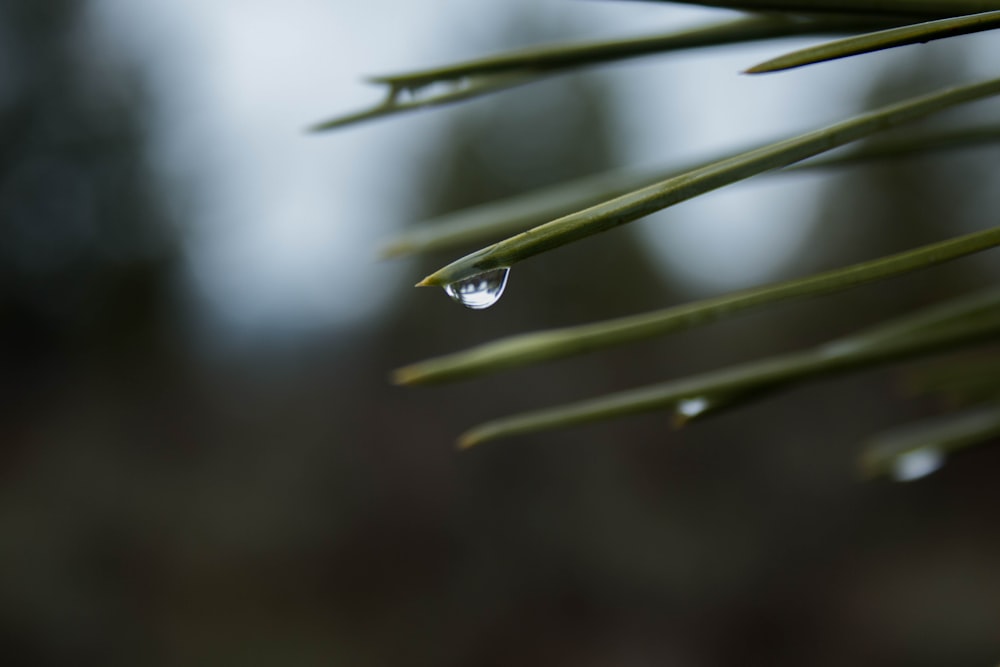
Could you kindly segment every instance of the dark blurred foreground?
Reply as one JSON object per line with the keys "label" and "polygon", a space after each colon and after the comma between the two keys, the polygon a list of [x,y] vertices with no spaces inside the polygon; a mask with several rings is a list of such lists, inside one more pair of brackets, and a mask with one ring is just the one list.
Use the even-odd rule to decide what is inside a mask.
{"label": "dark blurred foreground", "polygon": [[[128,69],[96,69],[77,33],[77,2],[0,4],[5,79],[0,112],[0,648],[4,665],[342,664],[347,665],[995,665],[1000,659],[999,447],[970,453],[923,482],[896,486],[856,481],[853,459],[871,432],[935,410],[933,402],[901,400],[891,372],[826,382],[675,432],[662,414],[455,453],[454,435],[479,420],[806,345],[982,283],[983,263],[946,267],[885,286],[795,306],[633,348],[451,387],[403,390],[387,385],[387,371],[399,364],[508,333],[640,311],[684,298],[658,272],[633,235],[613,233],[518,271],[511,288],[525,286],[489,312],[473,315],[431,293],[401,294],[392,312],[366,327],[218,363],[189,349],[177,290],[180,237],[163,189],[148,166],[141,79]],[[574,77],[463,115],[432,157],[435,175],[426,183],[427,215],[603,168],[617,160],[602,90]],[[955,207],[954,172],[966,175],[962,187],[988,189],[996,155],[977,154],[873,168],[834,182],[813,239],[826,255],[803,255],[797,273],[858,260],[995,221]],[[537,135],[517,142],[527,117]]]}

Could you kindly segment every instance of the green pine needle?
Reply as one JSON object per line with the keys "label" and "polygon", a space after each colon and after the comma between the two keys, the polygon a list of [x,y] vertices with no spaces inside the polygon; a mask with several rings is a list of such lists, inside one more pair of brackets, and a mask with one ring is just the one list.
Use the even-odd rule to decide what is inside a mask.
{"label": "green pine needle", "polygon": [[901,275],[1000,246],[1000,226],[987,230],[928,245],[893,255],[797,279],[738,292],[648,313],[579,326],[518,335],[485,344],[460,352],[404,367],[394,372],[393,381],[402,384],[435,383],[468,378],[513,367],[570,356],[654,337],[702,325],[749,310],[792,299],[831,293]]}
{"label": "green pine needle", "polygon": [[[746,17],[687,30],[634,38],[595,41],[578,44],[541,46],[442,67],[400,74],[369,77],[370,82],[389,86],[386,101],[371,108],[315,124],[308,130],[315,132],[335,129],[360,122],[425,108],[446,105],[537,81],[548,76],[581,67],[682,50],[795,36],[842,34],[890,26],[897,22],[877,18],[825,16],[807,19],[774,15]],[[429,92],[431,84],[443,84],[450,87],[442,92]]]}
{"label": "green pine needle", "polygon": [[941,18],[978,13],[1000,9],[1000,3],[995,0],[657,0],[662,1],[750,11],[777,11],[799,13],[834,13],[841,14],[909,17],[926,19]]}
{"label": "green pine needle", "polygon": [[1000,28],[1000,10],[979,14],[921,23],[842,39],[800,50],[775,58],[747,69],[744,73],[753,74],[775,72],[882,50]]}
{"label": "green pine needle", "polygon": [[[949,457],[962,450],[994,440],[1000,440],[1000,405],[995,403],[930,420],[923,421],[878,436],[871,441],[859,458],[859,466],[862,476],[868,479],[887,477],[900,481],[908,481],[933,471]],[[923,459],[919,471],[911,470],[908,464],[918,459]]]}
{"label": "green pine needle", "polygon": [[584,401],[495,420],[474,428],[460,437],[458,446],[465,448],[497,439],[605,420],[657,410],[683,411],[686,402],[699,401],[695,417],[710,412],[717,398],[727,407],[803,382],[986,341],[996,341],[1000,335],[1000,293],[995,292],[945,304],[864,332],[835,340],[810,350],[780,355],[687,378],[612,394]]}
{"label": "green pine needle", "polygon": [[[399,233],[382,247],[382,257],[391,258],[455,248],[465,245],[492,241],[521,232],[554,219],[653,184],[719,160],[721,156],[680,167],[665,167],[653,170],[614,170],[573,180],[443,215],[420,223]],[[785,169],[766,173],[778,175],[794,174],[800,171],[848,167],[880,160],[899,159],[944,151],[994,146],[1000,142],[1000,125],[911,132],[902,137],[876,139],[870,144],[854,148],[842,155],[816,157]]]}
{"label": "green pine needle", "polygon": [[489,270],[506,267],[533,256],[628,223],[662,209],[763,172],[789,165],[879,132],[958,105],[1000,94],[1000,78],[956,87],[916,97],[872,111],[818,130],[725,159],[544,224],[470,254],[436,271],[419,282],[417,286],[444,286]]}

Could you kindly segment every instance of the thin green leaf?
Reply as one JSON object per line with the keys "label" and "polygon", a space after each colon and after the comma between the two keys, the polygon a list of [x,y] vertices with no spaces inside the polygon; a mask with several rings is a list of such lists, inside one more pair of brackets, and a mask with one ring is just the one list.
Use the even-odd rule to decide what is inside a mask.
{"label": "thin green leaf", "polygon": [[[692,29],[651,36],[563,45],[547,45],[441,67],[406,73],[371,77],[368,81],[388,86],[389,93],[385,101],[369,109],[321,122],[309,128],[314,132],[329,130],[360,122],[424,108],[440,106],[507,89],[575,68],[667,52],[793,36],[824,34],[848,34],[854,31],[884,27],[895,23],[882,19],[847,17],[820,17],[812,19],[768,15],[747,17]],[[446,84],[452,88],[443,92],[427,92],[432,84]],[[401,101],[407,94],[413,99]]]}
{"label": "thin green leaf", "polygon": [[[384,246],[381,256],[389,258],[442,250],[470,244],[487,242],[518,233],[551,220],[719,160],[722,156],[681,166],[644,170],[614,170],[566,182],[465,209],[427,220],[401,232]],[[910,133],[901,138],[876,140],[869,145],[861,146],[842,155],[813,158],[785,169],[766,173],[771,174],[789,174],[807,170],[848,167],[877,160],[895,159],[941,151],[983,147],[1000,142],[1000,127],[991,126]]]}
{"label": "thin green leaf", "polygon": [[747,69],[745,73],[754,74],[780,71],[882,50],[995,29],[1000,26],[1000,10],[975,15],[944,19],[895,28],[842,39],[800,50],[769,60]]}
{"label": "thin green leaf", "polygon": [[932,472],[943,463],[947,457],[972,446],[979,445],[1000,437],[1000,405],[993,404],[955,414],[921,422],[877,436],[866,448],[859,459],[859,467],[863,476],[870,479],[888,477],[901,481],[908,481]]}
{"label": "thin green leaf", "polygon": [[895,16],[939,18],[984,12],[1000,8],[1000,3],[995,0],[657,0],[665,2],[672,2],[722,8],[755,11],[781,11],[807,13],[818,12],[827,12],[858,15]]}
{"label": "thin green leaf", "polygon": [[832,168],[850,166],[880,160],[896,159],[920,156],[933,153],[954,150],[982,148],[1000,143],[1000,126],[988,126],[950,129],[909,133],[904,137],[879,139],[841,155],[820,157],[803,162],[786,169],[781,173],[790,173],[803,170]]}
{"label": "thin green leaf", "polygon": [[669,52],[794,36],[853,32],[861,30],[879,29],[898,22],[885,19],[829,16],[808,17],[766,14],[744,17],[685,30],[647,36],[569,44],[553,44],[527,48],[441,67],[405,73],[370,77],[369,81],[398,87],[409,86],[418,87],[441,81],[451,81],[467,77],[517,72],[524,73],[562,70],[641,57]]}
{"label": "thin green leaf", "polygon": [[1000,293],[991,294],[992,306],[983,312],[984,299],[979,295],[970,302],[975,316],[958,314],[954,304],[937,310],[942,319],[936,323],[924,313],[917,314],[918,322],[908,328],[906,318],[892,325],[895,335],[887,336],[882,328],[835,340],[811,350],[781,355],[686,378],[496,420],[476,427],[461,436],[459,446],[466,448],[491,440],[665,409],[677,411],[683,401],[702,400],[705,406],[698,414],[711,410],[716,396],[727,406],[803,382],[981,342],[995,340],[1000,336]]}
{"label": "thin green leaf", "polygon": [[[993,290],[976,293],[922,308],[914,312],[870,327],[847,338],[851,349],[862,347],[873,348],[912,336],[934,333],[957,326],[965,326],[969,321],[1000,318],[1000,291]],[[834,344],[843,352],[843,342]]]}
{"label": "thin green leaf", "polygon": [[422,280],[417,286],[443,286],[489,270],[506,267],[538,254],[630,222],[672,205],[760,173],[788,165],[876,133],[957,105],[1000,94],[1000,78],[956,87],[917,97],[851,118],[836,124],[758,149],[746,152],[555,220],[499,242],[464,257],[446,266]]}
{"label": "thin green leaf", "polygon": [[882,280],[946,262],[1000,245],[1000,226],[987,230],[924,246],[908,251],[802,278],[738,292],[648,313],[579,326],[518,335],[485,344],[457,353],[421,362],[397,370],[393,377],[397,383],[408,384],[454,381],[518,366],[565,357],[654,337],[705,324],[752,309],[792,299],[830,293]]}
{"label": "thin green leaf", "polygon": [[384,246],[382,253],[384,257],[395,257],[439,250],[500,237],[525,230],[584,207],[590,206],[661,180],[671,174],[682,170],[670,169],[649,173],[626,170],[610,171],[536,190],[462,210],[422,222],[410,229],[404,230]]}
{"label": "thin green leaf", "polygon": [[325,121],[308,128],[308,132],[320,132],[339,128],[360,122],[394,115],[415,110],[452,104],[486,94],[506,90],[542,79],[542,75],[507,74],[469,79],[455,86],[452,90],[425,97],[415,97],[407,101],[399,101],[400,90],[391,88],[387,99],[382,103],[371,108]]}

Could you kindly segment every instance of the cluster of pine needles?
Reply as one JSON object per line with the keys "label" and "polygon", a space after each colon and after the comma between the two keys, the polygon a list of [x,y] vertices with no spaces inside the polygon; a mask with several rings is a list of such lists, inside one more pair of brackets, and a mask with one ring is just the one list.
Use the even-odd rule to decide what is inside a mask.
{"label": "cluster of pine needles", "polygon": [[[859,461],[864,475],[913,479],[934,470],[950,453],[1000,437],[1000,357],[993,346],[1000,340],[1000,287],[946,301],[811,348],[575,403],[502,418],[472,428],[458,439],[462,448],[506,437],[657,410],[673,411],[679,424],[701,419],[776,391],[835,374],[980,347],[973,359],[953,355],[929,361],[911,377],[910,390],[944,397],[951,410],[935,419],[872,438]],[[848,166],[877,159],[983,145],[1000,140],[1000,125],[912,131],[903,139],[879,136],[888,130],[950,109],[1000,94],[1000,78],[944,88],[869,111],[816,130],[698,164],[681,165],[655,173],[610,172],[451,214],[403,232],[386,247],[386,255],[400,256],[499,240],[444,266],[420,281],[421,287],[459,285],[582,238],[620,226],[680,202],[759,174]],[[370,78],[388,90],[384,101],[372,108],[318,124],[312,129],[322,131],[424,108],[455,103],[582,68],[620,60],[723,45],[804,36],[827,36],[833,39],[750,67],[744,72],[757,75],[999,28],[1000,2],[965,0],[760,0],[691,2],[740,11],[740,16],[693,29],[626,39],[546,46],[507,53],[433,69]],[[1000,245],[1000,225],[988,229],[822,273],[623,318],[513,336],[401,368],[393,376],[400,385],[449,382],[625,344],[694,327],[785,300],[819,296],[880,281],[982,252]],[[875,137],[852,151],[833,157],[823,155],[834,149]]]}

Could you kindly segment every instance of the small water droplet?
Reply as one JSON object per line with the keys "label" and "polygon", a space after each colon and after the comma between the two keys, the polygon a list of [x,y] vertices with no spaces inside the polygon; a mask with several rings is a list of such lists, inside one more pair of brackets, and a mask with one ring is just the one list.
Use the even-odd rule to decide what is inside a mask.
{"label": "small water droplet", "polygon": [[945,455],[941,450],[934,448],[922,448],[903,454],[895,459],[889,472],[890,476],[894,481],[901,482],[913,481],[927,476],[940,469],[945,463]]}
{"label": "small water droplet", "polygon": [[705,412],[710,406],[709,401],[705,398],[701,397],[684,399],[677,402],[676,407],[676,413],[680,416],[686,419],[691,419]]}
{"label": "small water droplet", "polygon": [[481,273],[445,286],[446,293],[453,299],[471,309],[485,309],[496,303],[500,298],[506,286],[509,274],[509,267],[504,267]]}

